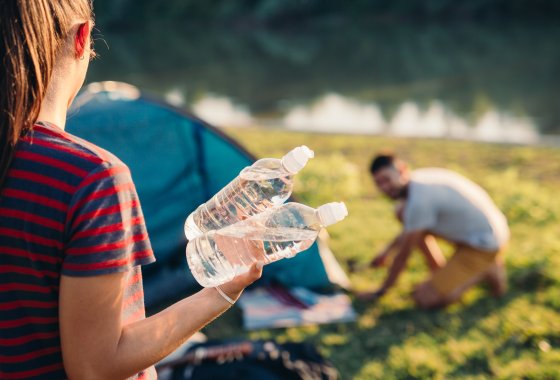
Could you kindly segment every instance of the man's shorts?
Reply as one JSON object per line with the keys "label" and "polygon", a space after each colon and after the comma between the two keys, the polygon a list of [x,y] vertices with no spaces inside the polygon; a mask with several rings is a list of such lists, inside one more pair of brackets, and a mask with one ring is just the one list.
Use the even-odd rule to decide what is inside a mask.
{"label": "man's shorts", "polygon": [[501,256],[502,250],[494,252],[483,251],[466,245],[458,245],[453,255],[444,267],[437,270],[432,276],[430,283],[441,296],[447,296],[457,289],[465,286],[481,278],[497,261]]}

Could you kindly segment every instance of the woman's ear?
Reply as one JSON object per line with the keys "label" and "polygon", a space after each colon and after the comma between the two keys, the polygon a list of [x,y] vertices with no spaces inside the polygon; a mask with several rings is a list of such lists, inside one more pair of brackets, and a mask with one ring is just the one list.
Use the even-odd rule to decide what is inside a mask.
{"label": "woman's ear", "polygon": [[91,25],[89,21],[83,23],[79,25],[75,37],[75,54],[76,58],[81,58],[83,57],[88,44],[88,39],[90,35]]}

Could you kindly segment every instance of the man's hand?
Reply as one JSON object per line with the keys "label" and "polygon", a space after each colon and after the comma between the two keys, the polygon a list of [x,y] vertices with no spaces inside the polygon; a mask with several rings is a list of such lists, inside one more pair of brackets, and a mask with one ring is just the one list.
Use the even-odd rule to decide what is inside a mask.
{"label": "man's hand", "polygon": [[370,262],[369,267],[371,268],[375,268],[385,266],[386,263],[390,253],[390,252],[385,250],[380,253]]}
{"label": "man's hand", "polygon": [[357,293],[356,296],[357,299],[368,302],[375,301],[380,298],[385,294],[387,290],[383,287],[382,287],[377,290],[372,292],[365,292]]}

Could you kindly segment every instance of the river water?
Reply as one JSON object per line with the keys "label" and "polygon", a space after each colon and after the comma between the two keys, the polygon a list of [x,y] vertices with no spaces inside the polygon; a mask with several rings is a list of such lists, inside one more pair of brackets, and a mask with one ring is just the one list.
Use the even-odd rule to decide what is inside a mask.
{"label": "river water", "polygon": [[320,25],[298,30],[273,31],[264,29],[248,30],[230,30],[172,29],[155,26],[132,32],[96,34],[96,49],[100,57],[92,63],[87,82],[113,80],[127,82],[180,106],[219,126],[255,126],[322,132],[455,138],[528,144],[560,141],[560,25],[475,25],[471,24],[387,25]]}

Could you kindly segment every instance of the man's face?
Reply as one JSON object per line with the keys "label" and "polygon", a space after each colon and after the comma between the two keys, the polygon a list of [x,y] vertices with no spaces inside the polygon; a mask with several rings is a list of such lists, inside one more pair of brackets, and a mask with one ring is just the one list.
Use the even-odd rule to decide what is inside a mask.
{"label": "man's face", "polygon": [[388,166],[379,170],[373,174],[373,179],[380,191],[392,199],[397,199],[402,198],[405,188],[407,184],[406,177],[398,168],[392,166]]}

